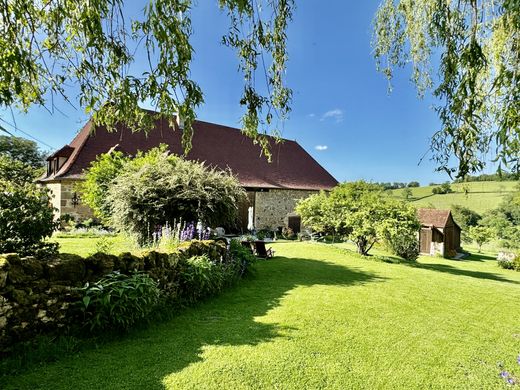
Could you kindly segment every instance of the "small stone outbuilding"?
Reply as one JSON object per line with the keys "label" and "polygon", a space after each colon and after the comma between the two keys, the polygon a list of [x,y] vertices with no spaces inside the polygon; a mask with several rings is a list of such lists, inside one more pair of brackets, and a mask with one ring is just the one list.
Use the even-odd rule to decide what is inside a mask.
{"label": "small stone outbuilding", "polygon": [[421,224],[421,229],[419,235],[420,253],[428,255],[440,255],[444,257],[454,257],[461,248],[461,229],[456,223],[453,218],[450,210],[428,209],[422,208],[418,210],[418,217]]}
{"label": "small stone outbuilding", "polygon": [[[268,137],[272,160],[269,164],[260,147],[238,129],[197,120],[193,123],[194,132],[191,149],[186,158],[190,160],[202,162],[210,166],[222,169],[230,169],[247,192],[248,200],[239,206],[239,215],[238,230],[246,231],[248,222],[248,208],[252,206],[254,210],[254,224],[256,229],[279,229],[285,226],[291,226],[297,233],[300,228],[300,218],[293,212],[297,201],[321,190],[329,190],[337,184],[337,180],[295,141],[285,140],[279,144],[274,138]],[[104,126],[95,126],[90,120],[69,144],[49,156],[46,174],[40,179],[40,183],[50,189],[53,194],[53,204],[57,211],[57,217],[67,214],[77,220],[83,220],[92,217],[92,211],[82,203],[76,184],[84,179],[84,171],[97,156],[112,149],[118,150],[128,155],[134,155],[139,151],[145,151],[165,143],[173,154],[183,154],[181,142],[182,128],[177,124],[172,128],[166,118],[156,119],[153,129],[148,132],[134,132],[122,125],[117,125],[115,132],[109,132]]]}

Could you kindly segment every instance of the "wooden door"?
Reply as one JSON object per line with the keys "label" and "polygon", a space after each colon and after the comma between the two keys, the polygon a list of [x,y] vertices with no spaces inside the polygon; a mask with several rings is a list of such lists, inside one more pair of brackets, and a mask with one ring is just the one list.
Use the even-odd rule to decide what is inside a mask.
{"label": "wooden door", "polygon": [[301,217],[299,216],[289,216],[288,219],[288,227],[291,228],[294,233],[299,233],[301,229]]}
{"label": "wooden door", "polygon": [[432,230],[429,228],[421,228],[420,235],[420,252],[423,253],[430,253],[431,244],[432,238]]}

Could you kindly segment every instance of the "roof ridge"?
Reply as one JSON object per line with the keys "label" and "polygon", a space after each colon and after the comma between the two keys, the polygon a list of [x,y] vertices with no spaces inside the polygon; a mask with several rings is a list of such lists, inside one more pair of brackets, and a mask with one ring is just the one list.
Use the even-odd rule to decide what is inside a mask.
{"label": "roof ridge", "polygon": [[[203,123],[215,126],[217,126],[241,132],[243,134],[244,134],[243,130],[239,128],[217,123],[205,121],[205,120],[196,119],[195,122]],[[295,143],[299,145],[298,141],[294,140],[291,140],[286,138],[274,136],[275,135],[265,134],[259,133],[259,135],[267,137],[276,141],[279,139],[285,142],[288,142]]]}

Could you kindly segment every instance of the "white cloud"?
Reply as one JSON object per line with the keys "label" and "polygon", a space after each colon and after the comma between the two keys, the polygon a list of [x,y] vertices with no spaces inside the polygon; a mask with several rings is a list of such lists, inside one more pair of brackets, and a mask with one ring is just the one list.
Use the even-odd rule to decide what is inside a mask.
{"label": "white cloud", "polygon": [[321,116],[320,120],[323,121],[327,119],[331,119],[335,120],[336,123],[342,122],[344,118],[344,113],[342,109],[336,108],[337,109],[330,110],[325,113]]}
{"label": "white cloud", "polygon": [[317,151],[324,151],[328,149],[328,146],[326,145],[316,145],[315,148]]}
{"label": "white cloud", "polygon": [[310,113],[309,115],[308,113],[308,117],[313,118],[316,116],[314,113]]}

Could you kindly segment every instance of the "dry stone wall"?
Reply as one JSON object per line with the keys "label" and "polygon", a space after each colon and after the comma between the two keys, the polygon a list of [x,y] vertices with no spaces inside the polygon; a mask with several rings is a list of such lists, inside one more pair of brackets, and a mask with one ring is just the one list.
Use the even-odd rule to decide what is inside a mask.
{"label": "dry stone wall", "polygon": [[206,254],[212,259],[222,259],[226,253],[225,245],[210,241],[193,241],[173,253],[149,252],[142,256],[136,256],[129,253],[124,253],[118,256],[98,253],[85,258],[70,254],[59,254],[56,258],[44,260],[29,257],[21,258],[15,254],[0,255],[0,354],[7,352],[14,343],[32,338],[38,334],[56,333],[81,321],[81,314],[78,303],[81,296],[79,289],[87,282],[97,281],[112,271],[129,272],[134,270],[146,272],[159,283],[160,290],[173,299],[178,292],[179,276],[188,257]]}

